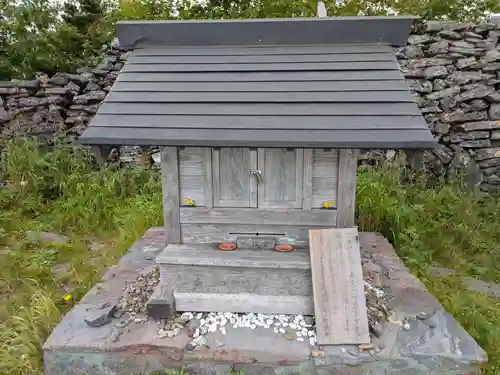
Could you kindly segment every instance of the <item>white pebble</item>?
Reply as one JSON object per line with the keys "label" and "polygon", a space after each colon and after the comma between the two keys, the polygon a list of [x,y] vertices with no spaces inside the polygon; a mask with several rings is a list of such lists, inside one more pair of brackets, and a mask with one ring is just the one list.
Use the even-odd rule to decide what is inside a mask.
{"label": "white pebble", "polygon": [[233,328],[236,328],[234,329],[238,328],[238,325],[237,324],[233,324]]}
{"label": "white pebble", "polygon": [[341,352],[344,353],[348,352],[347,351],[345,348],[341,348]]}
{"label": "white pebble", "polygon": [[278,333],[278,329],[279,328],[275,327],[273,329],[275,333]]}
{"label": "white pebble", "polygon": [[302,335],[300,331],[297,331],[296,334],[297,337],[302,337]]}
{"label": "white pebble", "polygon": [[410,325],[409,323],[405,323],[404,325],[403,323],[403,329],[406,331],[410,330]]}
{"label": "white pebble", "polygon": [[273,319],[267,319],[266,321],[267,325],[271,325],[274,321]]}
{"label": "white pebble", "polygon": [[289,324],[290,328],[295,329],[297,329],[297,324],[295,323],[291,323]]}
{"label": "white pebble", "polygon": [[281,325],[281,322],[275,322],[275,326],[278,327],[282,326]]}
{"label": "white pebble", "polygon": [[284,328],[279,328],[279,332],[283,334],[286,332]]}
{"label": "white pebble", "polygon": [[288,325],[288,323],[287,322],[283,322],[282,326],[285,327],[289,326]]}
{"label": "white pebble", "polygon": [[193,318],[193,314],[188,312],[186,312],[182,314],[181,317],[182,319],[187,320],[191,320]]}
{"label": "white pebble", "polygon": [[200,319],[200,325],[205,325],[207,322],[205,319]]}
{"label": "white pebble", "polygon": [[303,320],[302,319],[299,323],[300,326],[305,327],[307,325],[305,321]]}
{"label": "white pebble", "polygon": [[307,336],[308,334],[308,330],[306,328],[302,328],[301,333],[303,336]]}
{"label": "white pebble", "polygon": [[297,341],[303,342],[304,340],[304,338],[302,337],[297,337]]}
{"label": "white pebble", "polygon": [[311,331],[307,331],[309,332],[307,333],[309,337],[313,337],[315,335],[314,331],[310,330]]}
{"label": "white pebble", "polygon": [[200,329],[198,328],[196,328],[194,334],[193,333],[193,338],[197,338],[200,334]]}
{"label": "white pebble", "polygon": [[250,324],[249,328],[253,330],[257,327],[256,326],[255,324]]}
{"label": "white pebble", "polygon": [[202,313],[198,313],[196,316],[196,319],[200,320],[202,318],[203,314]]}
{"label": "white pebble", "polygon": [[220,327],[220,333],[221,331],[222,335],[226,335],[227,333],[226,328],[224,327]]}
{"label": "white pebble", "polygon": [[311,346],[314,346],[315,344],[315,340],[314,340],[311,338],[309,338],[309,342]]}

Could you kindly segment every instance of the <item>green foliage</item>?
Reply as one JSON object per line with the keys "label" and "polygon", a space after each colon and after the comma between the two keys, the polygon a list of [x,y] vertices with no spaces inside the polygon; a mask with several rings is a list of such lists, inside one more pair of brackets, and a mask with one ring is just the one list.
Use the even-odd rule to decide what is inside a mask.
{"label": "green foliage", "polygon": [[109,8],[104,5],[100,0],[82,0],[65,2],[62,8],[55,3],[43,0],[4,0],[0,10],[0,52],[8,58],[0,58],[0,80],[14,78],[30,78],[39,72],[50,74],[60,71],[75,71],[78,67],[95,64],[96,58],[102,51],[104,46],[109,43],[113,32],[113,24],[108,21]]}
{"label": "green foliage", "polygon": [[186,0],[178,3],[177,8],[179,12],[179,18],[184,19],[225,19],[248,18],[272,18],[295,17],[313,17],[316,13],[316,3],[297,0],[239,0],[235,1],[223,0],[210,0],[205,3],[195,2],[197,1]]}
{"label": "green foliage", "polygon": [[500,270],[490,266],[494,264],[500,264],[500,245],[496,239],[500,237],[500,200],[493,197],[487,197],[479,192],[467,192],[459,182],[429,187],[428,182],[423,176],[412,180],[408,183],[404,174],[394,168],[385,167],[381,169],[362,168],[358,181],[357,193],[358,197],[358,220],[361,227],[367,230],[380,231],[394,243],[407,263],[416,268],[434,263],[439,263],[445,266],[450,265],[464,273],[485,279],[500,282]]}
{"label": "green foliage", "polygon": [[478,21],[488,12],[498,12],[500,9],[500,3],[495,0],[408,0],[349,0],[343,1],[325,0],[329,15],[336,16],[367,15],[413,15],[421,17],[422,20],[433,20],[444,19],[462,21]]}
{"label": "green foliage", "polygon": [[[54,221],[57,230],[72,230],[80,233],[117,230],[125,220],[133,220],[134,211],[138,209],[149,215],[148,224],[160,217],[157,207],[161,207],[160,185],[158,176],[151,174],[144,170],[128,168],[121,170],[106,169],[100,170],[95,167],[89,154],[84,149],[59,147],[50,152],[43,152],[32,143],[24,143],[8,142],[2,159],[3,175],[11,188],[0,190],[0,218],[7,218],[12,215],[28,215],[43,221],[47,217]],[[121,215],[116,215],[118,209]]]}
{"label": "green foliage", "polygon": [[119,7],[117,13],[117,19],[140,20],[144,20],[148,19],[152,20],[171,19],[173,18],[174,0],[119,0]]}
{"label": "green foliage", "polygon": [[[358,224],[362,230],[381,232],[395,245],[396,249],[406,264],[425,284],[428,289],[440,300],[446,310],[454,316],[488,353],[489,363],[484,372],[485,375],[500,375],[500,300],[466,290],[460,279],[464,275],[500,282],[500,245],[497,240],[500,236],[500,200],[498,196],[486,196],[478,192],[466,192],[459,180],[449,184],[441,184],[431,187],[428,180],[423,177],[409,176],[396,167],[385,166],[381,168],[362,167],[358,174],[357,199],[357,212]],[[431,267],[437,264],[454,270],[457,275],[444,277],[434,277],[430,272]]]}
{"label": "green foliage", "polygon": [[[317,0],[209,0],[205,1],[185,0],[61,0],[62,6],[43,0],[2,0],[0,11],[0,53],[8,58],[0,59],[0,80],[14,78],[32,77],[39,72],[50,74],[60,71],[74,72],[80,66],[94,66],[106,47],[113,38],[116,21],[124,19],[140,20],[151,19],[211,19],[256,18],[311,17],[316,15]],[[500,11],[500,3],[495,0],[345,0],[324,0],[330,16],[409,14],[419,16],[423,19],[449,19],[463,21],[474,21],[480,19],[487,11],[491,12]]]}

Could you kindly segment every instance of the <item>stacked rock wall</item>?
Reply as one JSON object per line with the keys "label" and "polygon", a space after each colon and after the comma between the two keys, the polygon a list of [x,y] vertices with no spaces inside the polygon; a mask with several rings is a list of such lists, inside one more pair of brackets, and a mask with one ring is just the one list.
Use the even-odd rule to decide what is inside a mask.
{"label": "stacked rock wall", "polygon": [[72,141],[80,136],[110,89],[123,65],[123,52],[115,45],[110,48],[100,64],[94,68],[80,68],[77,73],[58,73],[51,77],[39,73],[35,80],[16,80],[0,82],[0,126],[3,138],[14,136],[35,138],[42,144],[50,144],[59,138],[66,141]]}
{"label": "stacked rock wall", "polygon": [[424,27],[424,32],[410,36],[407,46],[396,52],[403,72],[432,131],[440,146],[426,156],[427,163],[434,173],[441,174],[453,169],[464,167],[472,184],[480,184],[484,190],[500,190],[500,25],[490,24],[471,25],[439,22],[429,22]]}
{"label": "stacked rock wall", "polygon": [[[423,26],[422,31],[411,35],[407,46],[396,51],[402,70],[431,129],[439,144],[434,151],[425,153],[426,164],[437,175],[464,168],[468,175],[470,182],[487,190],[500,190],[500,24],[482,24],[472,25],[433,21]],[[77,74],[59,73],[51,77],[40,75],[36,80],[0,82],[0,126],[3,136],[33,136],[43,143],[50,143],[58,137],[71,141],[81,134],[105,97],[123,65],[126,55],[115,43],[99,65],[94,69],[81,68]],[[371,158],[382,155],[384,159],[395,156],[394,150],[383,152],[364,152]]]}

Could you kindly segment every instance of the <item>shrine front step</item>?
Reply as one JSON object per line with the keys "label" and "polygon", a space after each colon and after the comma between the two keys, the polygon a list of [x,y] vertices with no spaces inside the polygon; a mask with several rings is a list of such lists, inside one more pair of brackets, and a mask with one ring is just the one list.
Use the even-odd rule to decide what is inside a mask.
{"label": "shrine front step", "polygon": [[299,248],[291,252],[279,252],[274,250],[257,248],[251,249],[246,248],[244,249],[239,248],[233,251],[224,251],[218,250],[213,244],[170,244],[156,257],[156,264],[186,265],[223,267],[226,266],[234,267],[257,268],[266,268],[307,269],[311,268],[309,252],[309,248]]}
{"label": "shrine front step", "polygon": [[196,244],[186,245],[169,245],[157,256],[156,263],[160,265],[160,282],[147,304],[148,314],[155,319],[165,318],[173,315],[177,311],[206,312],[262,313],[314,315],[313,290],[308,249],[297,250],[289,253],[282,253],[271,250],[243,249],[226,252],[215,249],[212,245]]}

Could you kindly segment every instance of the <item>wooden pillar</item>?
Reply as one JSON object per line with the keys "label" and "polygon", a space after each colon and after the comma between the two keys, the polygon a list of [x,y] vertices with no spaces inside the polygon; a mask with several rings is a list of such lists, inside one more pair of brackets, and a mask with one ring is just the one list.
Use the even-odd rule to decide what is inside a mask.
{"label": "wooden pillar", "polygon": [[355,223],[355,206],[356,184],[357,161],[359,149],[339,149],[339,156],[338,179],[337,208],[337,228],[347,228],[354,227]]}
{"label": "wooden pillar", "polygon": [[422,150],[407,150],[405,151],[406,155],[406,160],[408,165],[412,170],[417,172],[421,172],[423,168],[424,155],[424,151]]}
{"label": "wooden pillar", "polygon": [[162,183],[163,205],[163,211],[165,231],[165,245],[172,244],[181,244],[180,219],[179,177],[179,170],[178,151],[176,147],[161,147],[161,169]]}
{"label": "wooden pillar", "polygon": [[95,156],[96,160],[99,165],[103,165],[107,160],[113,148],[118,146],[108,145],[93,145],[92,144],[91,149]]}

